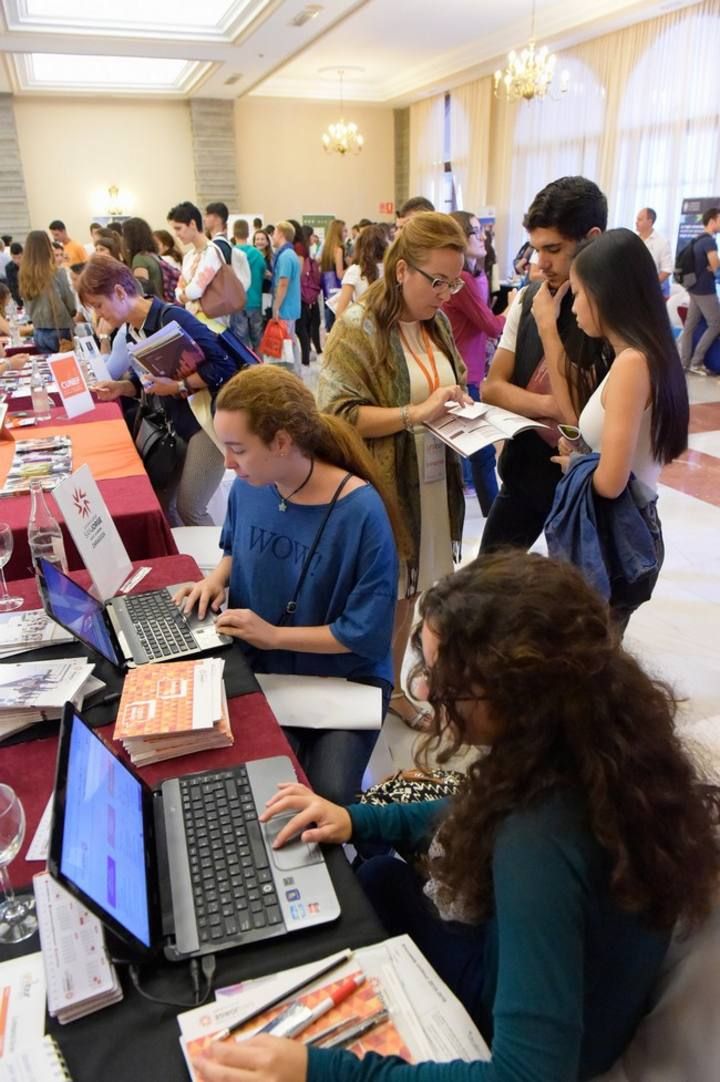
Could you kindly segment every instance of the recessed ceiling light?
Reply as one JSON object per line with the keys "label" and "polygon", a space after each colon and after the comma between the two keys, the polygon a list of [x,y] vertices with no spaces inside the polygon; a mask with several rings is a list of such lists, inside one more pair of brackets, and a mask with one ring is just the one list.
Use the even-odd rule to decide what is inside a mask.
{"label": "recessed ceiling light", "polygon": [[309,4],[291,20],[289,25],[296,27],[302,27],[308,22],[317,17],[323,9],[322,5],[316,4]]}

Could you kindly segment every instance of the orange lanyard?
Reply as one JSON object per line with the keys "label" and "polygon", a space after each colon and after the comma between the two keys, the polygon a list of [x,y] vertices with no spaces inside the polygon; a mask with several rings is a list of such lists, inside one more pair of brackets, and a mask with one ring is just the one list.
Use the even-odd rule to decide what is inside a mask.
{"label": "orange lanyard", "polygon": [[439,388],[440,382],[432,342],[424,326],[421,326],[421,334],[425,348],[432,370],[432,376],[426,366],[410,345],[401,327],[398,327],[400,338],[405,348],[410,354],[422,372],[427,382],[430,393]]}

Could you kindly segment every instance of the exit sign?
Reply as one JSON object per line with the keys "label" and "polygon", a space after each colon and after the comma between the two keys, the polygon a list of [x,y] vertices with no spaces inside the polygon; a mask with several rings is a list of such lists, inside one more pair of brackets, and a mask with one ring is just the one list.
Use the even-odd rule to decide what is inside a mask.
{"label": "exit sign", "polygon": [[394,202],[379,202],[379,213],[382,214],[390,215],[394,213]]}

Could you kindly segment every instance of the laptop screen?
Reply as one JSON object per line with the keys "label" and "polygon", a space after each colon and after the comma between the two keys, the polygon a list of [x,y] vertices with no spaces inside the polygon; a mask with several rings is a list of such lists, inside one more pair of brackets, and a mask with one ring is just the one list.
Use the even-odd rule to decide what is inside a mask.
{"label": "laptop screen", "polygon": [[60,872],[98,906],[145,945],[150,947],[150,929],[141,784],[107,747],[77,716],[73,714],[67,763],[62,844],[59,860]]}
{"label": "laptop screen", "polygon": [[41,570],[45,585],[45,600],[51,616],[81,641],[95,650],[114,665],[123,668],[123,660],[119,657],[108,630],[103,605],[94,598],[89,593],[66,576],[54,565],[45,560],[41,560]]}

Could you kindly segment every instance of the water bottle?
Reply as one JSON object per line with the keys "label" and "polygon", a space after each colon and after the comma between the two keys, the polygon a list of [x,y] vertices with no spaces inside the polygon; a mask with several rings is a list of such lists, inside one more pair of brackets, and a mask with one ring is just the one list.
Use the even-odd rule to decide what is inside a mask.
{"label": "water bottle", "polygon": [[42,421],[50,419],[51,401],[45,383],[40,372],[37,360],[33,360],[30,387],[31,392],[32,408],[37,420]]}
{"label": "water bottle", "polygon": [[40,478],[32,478],[30,482],[31,508],[28,529],[28,540],[34,571],[39,572],[38,560],[42,558],[67,573],[67,561],[61,529],[59,524],[48,508]]}
{"label": "water bottle", "polygon": [[21,345],[21,338],[19,329],[17,308],[15,302],[11,299],[7,304],[6,313],[9,325],[9,329],[10,345],[13,347]]}

